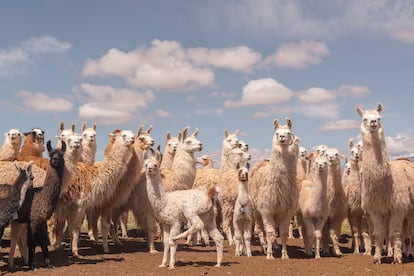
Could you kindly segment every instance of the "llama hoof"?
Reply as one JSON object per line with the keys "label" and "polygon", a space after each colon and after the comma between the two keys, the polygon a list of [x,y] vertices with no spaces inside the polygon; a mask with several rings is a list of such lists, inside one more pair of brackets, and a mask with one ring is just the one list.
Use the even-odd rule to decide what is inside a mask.
{"label": "llama hoof", "polygon": [[168,269],[172,270],[176,268],[175,267],[174,265],[170,265],[169,267],[168,265]]}
{"label": "llama hoof", "polygon": [[152,249],[148,252],[151,254],[155,254],[159,252],[155,249]]}
{"label": "llama hoof", "polygon": [[165,264],[161,264],[157,267],[162,268],[167,266]]}
{"label": "llama hoof", "polygon": [[221,267],[221,264],[217,264],[213,267]]}

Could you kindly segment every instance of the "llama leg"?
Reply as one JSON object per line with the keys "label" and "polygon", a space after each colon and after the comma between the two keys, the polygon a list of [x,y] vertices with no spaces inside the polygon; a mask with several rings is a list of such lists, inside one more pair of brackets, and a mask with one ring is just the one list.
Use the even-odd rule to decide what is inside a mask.
{"label": "llama leg", "polygon": [[372,223],[373,229],[372,235],[375,241],[374,263],[379,264],[381,264],[382,253],[384,238],[384,220],[381,215],[381,214],[374,213],[370,213],[369,216]]}
{"label": "llama leg", "polygon": [[289,224],[288,237],[289,238],[291,239],[294,238],[293,234],[293,230],[294,218],[292,218]]}
{"label": "llama leg", "polygon": [[241,256],[241,243],[242,235],[241,230],[242,232],[242,226],[240,221],[238,220],[233,219],[234,236],[235,250],[235,256]]}
{"label": "llama leg", "polygon": [[394,260],[393,262],[397,264],[401,264],[402,262],[401,239],[401,235],[404,216],[403,212],[394,211],[391,215],[391,217],[389,223],[389,240],[393,245],[394,256]]}
{"label": "llama leg", "polygon": [[247,258],[252,256],[251,249],[251,234],[252,224],[251,220],[244,222],[243,233],[244,240],[246,251]]}
{"label": "llama leg", "polygon": [[196,231],[200,231],[204,228],[204,224],[203,222],[198,215],[194,214],[189,214],[187,217],[191,219],[191,224],[190,228],[183,232],[184,233],[179,234],[176,236],[172,236],[170,237],[174,240],[177,240],[182,238],[186,238],[189,234],[192,234],[196,232]]}
{"label": "llama leg", "polygon": [[223,244],[224,238],[222,234],[218,231],[215,221],[215,216],[211,216],[209,221],[205,222],[206,227],[206,231],[208,232],[210,236],[213,240],[216,246],[217,258],[217,263],[214,267],[220,267],[222,262],[223,256]]}
{"label": "llama leg", "polygon": [[201,231],[201,235],[204,242],[205,246],[210,246],[210,241],[208,232],[204,229]]}
{"label": "llama leg", "polygon": [[273,254],[273,245],[276,239],[276,235],[275,230],[276,232],[275,222],[273,218],[270,214],[267,214],[262,216],[264,228],[265,228],[267,246],[266,257],[268,259],[274,259]]}
{"label": "llama leg", "polygon": [[[181,224],[180,222],[176,222],[176,223],[172,225],[170,231],[170,235],[168,241],[170,248],[170,256],[169,269],[175,269],[176,255],[177,248],[176,239],[172,237],[177,237],[181,230]],[[180,238],[182,238],[186,236],[185,234],[184,236]]]}
{"label": "llama leg", "polygon": [[[122,238],[128,238],[128,216],[129,212],[127,211],[122,213],[119,219],[118,219],[116,224],[117,224],[119,220],[119,223],[121,227],[122,234]],[[118,241],[119,243],[119,238]]]}
{"label": "llama leg", "polygon": [[[122,228],[124,212],[119,211],[115,211],[112,215],[112,219],[113,227],[109,229],[111,229],[111,235],[112,239],[115,244],[123,246],[122,242],[119,239],[117,232],[120,224]],[[124,230],[126,231],[126,227]]]}
{"label": "llama leg", "polygon": [[336,221],[334,221],[336,222],[331,224],[331,229],[329,229],[330,238],[331,238],[334,251],[335,255],[337,256],[341,256],[342,254],[340,250],[338,238],[339,233],[340,235],[340,230],[342,222]]}
{"label": "llama leg", "polygon": [[147,240],[147,244],[149,248],[149,252],[153,254],[158,252],[155,248],[154,241],[154,237],[158,230],[158,226],[162,227],[159,225],[153,216],[148,216],[146,219],[147,235],[148,239]]}
{"label": "llama leg", "polygon": [[[315,236],[315,227],[312,221],[313,220],[307,219],[303,221],[303,225],[302,230],[303,228],[304,242],[305,254],[310,257],[312,256],[312,252]],[[316,246],[315,249],[315,257],[317,253],[316,252]]]}
{"label": "llama leg", "polygon": [[169,241],[170,226],[165,224],[162,225],[163,233],[163,240],[164,246],[163,257],[161,265],[158,266],[160,267],[167,267],[168,257],[169,252],[170,248]]}
{"label": "llama leg", "polygon": [[93,241],[98,241],[98,227],[97,225],[99,217],[98,210],[97,208],[91,208],[87,210],[86,209],[86,213],[88,228],[88,235],[90,240]]}
{"label": "llama leg", "polygon": [[49,245],[49,241],[47,233],[47,226],[46,222],[45,222],[40,225],[40,229],[38,231],[39,240],[40,244],[43,254],[45,267],[48,268],[52,268],[53,266],[51,263],[49,256],[48,245]]}
{"label": "llama leg", "polygon": [[281,254],[281,258],[284,259],[289,259],[289,257],[287,251],[287,243],[289,227],[290,222],[290,218],[286,218],[285,220],[280,223],[279,228],[282,245]]}
{"label": "llama leg", "polygon": [[[29,259],[28,264],[29,265],[29,269],[34,270],[35,268],[35,243],[33,239],[32,230],[31,232],[31,227],[28,227],[27,236],[27,242]],[[30,223],[29,224],[30,226]]]}
{"label": "llama leg", "polygon": [[[11,269],[14,265],[14,259],[15,249],[17,244],[17,240],[20,239],[20,233],[19,228],[20,228],[16,221],[12,221],[11,225],[10,238],[10,247],[8,261],[8,265]],[[19,248],[21,251],[20,245]]]}
{"label": "llama leg", "polygon": [[[104,253],[109,253],[108,237],[111,225],[110,216],[105,212],[106,213],[102,213],[101,220],[101,228],[103,244],[103,249]],[[112,233],[113,237],[115,234],[116,233]]]}
{"label": "llama leg", "polygon": [[322,237],[322,231],[324,227],[325,221],[324,219],[319,219],[318,221],[317,219],[314,229],[315,248],[315,257],[316,259],[320,259],[321,258],[320,254]]}
{"label": "llama leg", "polygon": [[322,230],[322,234],[321,243],[322,250],[324,254],[329,254],[330,252],[329,247],[330,249],[330,243],[329,241],[330,237],[329,232],[330,222],[328,221],[326,221]]}

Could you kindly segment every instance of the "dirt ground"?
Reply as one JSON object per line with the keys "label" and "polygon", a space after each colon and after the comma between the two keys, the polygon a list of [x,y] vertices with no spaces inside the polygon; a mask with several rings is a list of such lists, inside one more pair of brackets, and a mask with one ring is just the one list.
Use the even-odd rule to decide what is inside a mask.
{"label": "dirt ground", "polygon": [[303,249],[303,241],[299,239],[290,239],[288,243],[289,260],[280,260],[280,249],[275,251],[276,258],[268,261],[261,252],[256,241],[252,248],[253,255],[250,259],[245,256],[234,257],[234,247],[225,242],[224,255],[222,267],[214,267],[216,260],[215,247],[188,246],[182,241],[178,247],[176,269],[172,270],[158,267],[162,258],[162,243],[158,239],[156,243],[158,254],[148,254],[145,240],[136,229],[129,231],[130,238],[123,240],[124,246],[111,245],[111,254],[103,254],[101,242],[95,243],[88,240],[85,234],[82,234],[79,248],[82,258],[70,257],[69,248],[59,251],[51,251],[51,259],[56,268],[50,269],[43,268],[43,257],[38,247],[36,257],[36,263],[39,268],[35,271],[29,271],[20,258],[15,259],[15,268],[11,270],[7,267],[7,261],[9,249],[9,241],[7,236],[4,237],[1,253],[0,269],[2,275],[122,275],[126,274],[141,275],[246,275],[414,275],[414,259],[404,259],[403,265],[393,265],[390,258],[385,258],[383,264],[379,265],[373,264],[373,257],[352,254],[350,249],[351,245],[350,238],[341,238],[341,250],[345,254],[341,257],[325,256],[319,260],[306,258]]}

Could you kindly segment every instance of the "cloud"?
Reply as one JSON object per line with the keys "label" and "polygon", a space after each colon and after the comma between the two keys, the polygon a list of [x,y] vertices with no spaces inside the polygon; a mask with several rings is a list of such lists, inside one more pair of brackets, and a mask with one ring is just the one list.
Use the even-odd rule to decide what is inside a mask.
{"label": "cloud", "polygon": [[59,53],[63,53],[68,51],[71,47],[71,44],[67,42],[61,42],[56,39],[56,38],[49,36],[42,36],[44,37],[35,38],[31,38],[28,40],[22,43],[22,48],[29,52],[33,54]]}
{"label": "cloud", "polygon": [[386,142],[388,151],[391,158],[392,159],[399,157],[405,157],[414,156],[414,136],[410,133],[398,133],[394,136],[387,136],[386,138]]}
{"label": "cloud", "polygon": [[299,93],[298,97],[301,102],[305,104],[315,104],[323,102],[330,101],[335,99],[335,95],[331,92],[323,88],[321,88],[313,87],[303,92]]}
{"label": "cloud", "polygon": [[401,42],[410,44],[414,44],[414,29],[410,29],[405,28],[401,29],[397,29],[390,32],[390,34],[391,38]]}
{"label": "cloud", "polygon": [[68,100],[62,98],[56,97],[51,97],[44,93],[35,93],[25,90],[17,92],[17,96],[23,101],[23,106],[31,110],[41,112],[59,112],[70,111],[72,108],[72,103]]}
{"label": "cloud", "polygon": [[0,49],[0,77],[7,77],[15,75],[20,75],[24,73],[27,69],[33,62],[34,57],[41,55],[52,54],[60,54],[64,53],[70,49],[71,45],[66,42],[61,42],[54,38],[50,36],[42,36],[44,37],[31,38],[25,41],[18,46],[10,49]]}
{"label": "cloud", "polygon": [[215,67],[229,69],[235,71],[247,72],[251,72],[254,65],[258,63],[261,59],[261,55],[253,50],[247,47],[243,46],[231,48],[214,49],[202,48],[191,48],[187,51],[189,58],[197,64],[203,66],[207,65]]}
{"label": "cloud", "polygon": [[147,108],[149,104],[155,100],[155,96],[151,91],[141,92],[136,90],[115,88],[111,86],[100,86],[83,83],[76,87],[75,88],[75,93],[79,100],[84,103],[84,104],[79,107],[79,117],[85,119],[95,119],[102,124],[117,124],[124,123],[131,119],[138,110]]}
{"label": "cloud", "polygon": [[305,68],[310,65],[320,64],[323,57],[329,55],[329,50],[325,43],[326,42],[310,41],[302,41],[298,43],[290,43],[284,44],[277,49],[276,53],[268,57],[264,60],[264,64],[274,64],[280,67],[285,67],[295,69],[301,69]]}
{"label": "cloud", "polygon": [[159,109],[155,111],[155,113],[158,117],[165,118],[169,118],[173,115],[169,112],[164,110]]}
{"label": "cloud", "polygon": [[265,79],[251,80],[244,86],[241,100],[226,100],[223,107],[230,108],[252,105],[264,105],[280,103],[289,101],[293,97],[294,93],[289,89],[282,84],[271,78],[267,78]]}
{"label": "cloud", "polygon": [[[413,14],[414,2],[407,0],[381,1],[371,0],[361,1],[357,0],[341,1],[313,2],[309,3],[301,0],[281,1],[253,0],[242,0],[235,3],[231,2],[223,6],[227,15],[227,25],[234,31],[242,31],[250,35],[254,35],[259,38],[289,38],[300,37],[310,39],[331,39],[338,36],[359,34],[364,36],[368,33],[384,34],[399,28],[409,28],[414,26],[414,19]],[[212,18],[215,13],[211,13]]]}
{"label": "cloud", "polygon": [[334,90],[338,96],[345,97],[360,98],[370,93],[369,88],[364,86],[350,85],[343,85],[336,89]]}
{"label": "cloud", "polygon": [[334,119],[339,117],[338,104],[334,102],[325,102],[327,103],[312,104],[304,105],[297,111],[299,112],[313,118],[321,118]]}
{"label": "cloud", "polygon": [[320,130],[327,131],[348,130],[349,129],[359,129],[360,125],[360,122],[355,120],[338,120],[336,121],[332,121],[325,124],[320,128]]}

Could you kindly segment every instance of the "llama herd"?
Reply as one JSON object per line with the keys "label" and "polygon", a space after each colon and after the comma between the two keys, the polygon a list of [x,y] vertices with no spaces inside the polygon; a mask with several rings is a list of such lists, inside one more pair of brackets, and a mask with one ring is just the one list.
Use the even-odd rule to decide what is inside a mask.
{"label": "llama herd", "polygon": [[382,105],[378,104],[376,109],[364,110],[357,105],[356,110],[361,118],[360,143],[349,140],[349,158],[334,149],[321,144],[310,153],[300,145],[301,139],[293,133],[293,121],[288,117],[283,125],[276,118],[273,123],[274,132],[270,158],[258,162],[251,167],[248,144],[238,139],[239,129],[230,134],[225,128],[221,153],[220,168],[216,169],[210,155],[194,156],[203,149],[203,143],[198,138],[198,128],[191,135],[187,126],[175,136],[167,132],[164,152],[154,148],[155,142],[151,135],[152,127],[139,126],[136,134],[129,130],[115,130],[110,133],[103,160],[95,162],[96,146],[96,124],[89,128],[83,122],[80,134],[76,133],[74,124],[69,128],[60,125],[56,148],[52,148],[50,140],[45,144],[50,158],[44,158],[45,145],[44,130],[35,128],[25,134],[14,128],[6,133],[0,153],[0,228],[2,236],[5,228],[10,225],[9,267],[13,267],[15,248],[19,248],[21,256],[32,270],[36,267],[34,259],[35,247],[41,246],[45,267],[53,267],[48,253],[49,243],[56,250],[62,247],[64,238],[69,236],[71,252],[75,256],[79,256],[78,244],[81,227],[86,217],[88,224],[88,233],[91,240],[98,241],[98,221],[100,221],[103,252],[109,253],[109,237],[115,244],[122,245],[116,229],[122,227],[123,237],[127,236],[126,219],[131,211],[138,226],[145,231],[149,253],[156,253],[154,241],[156,235],[161,234],[164,246],[161,267],[175,268],[178,239],[186,239],[188,245],[200,243],[202,238],[207,246],[213,240],[217,254],[217,266],[222,265],[224,236],[230,245],[235,245],[235,256],[252,256],[251,244],[254,237],[258,237],[263,253],[268,260],[279,254],[275,250],[276,238],[281,238],[281,259],[288,259],[287,240],[292,237],[292,220],[297,222],[299,233],[303,238],[305,254],[318,259],[330,252],[338,256],[342,254],[338,242],[343,221],[348,219],[352,232],[354,253],[374,254],[374,262],[380,264],[384,255],[392,256],[395,263],[402,263],[404,255],[413,255],[414,231],[414,173],[414,164],[404,159],[389,161],[381,117]]}

